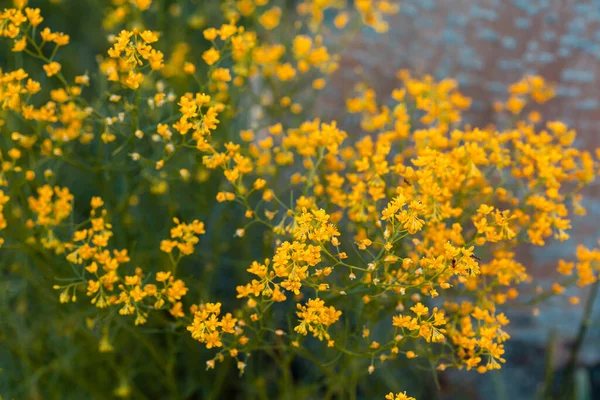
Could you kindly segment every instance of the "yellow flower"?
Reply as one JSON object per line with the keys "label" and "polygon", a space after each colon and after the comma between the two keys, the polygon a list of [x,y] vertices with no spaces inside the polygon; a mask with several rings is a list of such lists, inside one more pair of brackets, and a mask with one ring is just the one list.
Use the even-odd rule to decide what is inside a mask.
{"label": "yellow flower", "polygon": [[23,51],[26,47],[27,43],[26,38],[26,36],[22,36],[21,39],[15,41],[13,46],[12,51],[19,52]]}
{"label": "yellow flower", "polygon": [[426,308],[422,303],[417,303],[416,305],[410,308],[418,317],[425,316],[426,316],[429,314],[429,310],[427,306]]}
{"label": "yellow flower", "polygon": [[311,49],[312,45],[312,39],[308,36],[303,35],[299,35],[294,38],[293,43],[293,48],[295,57],[299,59],[304,57],[308,55]]}
{"label": "yellow flower", "polygon": [[205,51],[202,56],[203,60],[210,66],[217,62],[220,58],[220,52],[214,48],[210,48],[210,49]]}
{"label": "yellow flower", "polygon": [[341,12],[335,17],[334,22],[334,26],[338,29],[343,29],[347,24],[349,20],[349,14],[345,12]]}
{"label": "yellow flower", "polygon": [[183,68],[184,72],[187,74],[192,75],[195,73],[196,69],[195,65],[194,64],[189,62],[185,62]]}
{"label": "yellow flower", "polygon": [[37,8],[33,9],[28,7],[24,10],[27,16],[27,18],[33,27],[37,27],[43,20],[43,17],[41,17],[39,8]]}
{"label": "yellow flower", "polygon": [[284,64],[278,64],[275,68],[276,73],[278,77],[281,81],[287,81],[293,79],[296,75],[296,71],[289,62]]}
{"label": "yellow flower", "polygon": [[212,41],[215,40],[218,34],[218,30],[214,28],[208,28],[203,31],[203,34],[206,40]]}
{"label": "yellow flower", "polygon": [[59,63],[55,62],[50,62],[49,64],[45,64],[43,67],[46,72],[47,76],[50,77],[57,74],[61,69],[61,65]]}
{"label": "yellow flower", "polygon": [[392,392],[391,392],[385,396],[385,399],[388,400],[417,400],[413,397],[409,397],[406,393],[406,392],[407,391],[395,394]]}
{"label": "yellow flower", "polygon": [[274,7],[263,13],[259,18],[259,22],[265,29],[269,30],[273,29],[279,25],[282,12],[279,7]]}
{"label": "yellow flower", "polygon": [[226,68],[216,68],[212,73],[212,79],[216,81],[219,81],[228,82],[232,79],[230,74],[230,70]]}
{"label": "yellow flower", "polygon": [[152,2],[152,0],[132,0],[132,1],[138,9],[142,10],[147,10],[150,6]]}

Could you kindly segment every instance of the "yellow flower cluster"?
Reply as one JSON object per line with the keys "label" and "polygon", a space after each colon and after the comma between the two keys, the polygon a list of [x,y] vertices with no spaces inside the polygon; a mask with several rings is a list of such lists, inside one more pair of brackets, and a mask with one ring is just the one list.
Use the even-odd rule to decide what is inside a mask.
{"label": "yellow flower cluster", "polygon": [[[399,6],[396,2],[388,0],[353,0],[354,6],[358,12],[364,24],[371,27],[380,33],[388,31],[388,25],[384,18],[385,15],[391,15],[395,14],[400,10]],[[303,0],[297,7],[298,13],[309,17],[308,26],[313,30],[317,30],[319,26],[323,24],[325,13],[329,11],[343,9],[346,1],[336,0],[321,0],[317,1],[309,0]],[[336,28],[341,29],[345,27],[349,19],[348,12],[338,12],[334,20],[334,24]]]}
{"label": "yellow flower cluster", "polygon": [[[211,130],[215,130],[219,122],[217,118],[219,110],[223,109],[223,104],[217,104],[214,106],[208,106],[211,100],[211,96],[197,92],[195,96],[190,93],[181,97],[178,104],[182,115],[179,120],[173,126],[181,135],[185,135],[193,129],[192,138],[197,141],[198,148],[206,148],[207,145],[204,136],[210,135]],[[202,113],[202,107],[207,107],[206,111]]]}
{"label": "yellow flower cluster", "polygon": [[[445,339],[443,335],[445,330],[436,327],[443,326],[447,323],[443,313],[434,308],[432,315],[429,317],[429,308],[419,302],[415,306],[411,307],[411,310],[417,317],[403,316],[394,316],[392,325],[402,329],[404,335],[408,332],[412,335],[416,335],[422,337],[428,342],[443,342]],[[419,331],[414,333],[410,331]]]}
{"label": "yellow flower cluster", "polygon": [[496,109],[499,110],[505,109],[516,115],[520,114],[527,102],[526,98],[529,97],[537,103],[543,104],[551,99],[555,96],[555,92],[554,88],[546,83],[543,77],[537,76],[529,76],[514,84],[509,87],[510,96],[505,104],[500,103],[496,105]]}
{"label": "yellow flower cluster", "polygon": [[204,224],[196,219],[191,224],[182,223],[176,218],[172,221],[177,225],[173,228],[171,228],[170,235],[171,239],[161,241],[160,248],[163,251],[167,253],[171,253],[175,247],[179,250],[181,256],[193,254],[194,250],[194,245],[198,243],[199,240],[197,235],[205,234]]}
{"label": "yellow flower cluster", "polygon": [[385,396],[385,399],[388,400],[417,400],[413,397],[411,397],[406,394],[406,392],[403,392],[395,394],[392,392],[391,392]]}
{"label": "yellow flower cluster", "polygon": [[[576,254],[576,262],[571,262],[564,260],[559,260],[557,271],[562,275],[568,277],[575,275],[577,286],[584,287],[593,284],[599,279],[600,265],[600,249],[596,248],[590,249],[582,245],[577,247]],[[557,294],[562,294],[564,291],[564,287],[558,283],[556,283],[551,290]],[[562,285],[568,285],[571,281],[567,281]]]}
{"label": "yellow flower cluster", "polygon": [[[123,266],[131,261],[127,249],[109,251],[109,242],[113,234],[111,224],[107,222],[107,212],[103,209],[104,203],[100,197],[94,197],[91,201],[89,228],[81,229],[74,232],[72,241],[63,245],[69,252],[65,259],[81,271],[80,280],[65,286],[57,285],[55,289],[61,289],[61,302],[67,302],[72,298],[75,302],[75,292],[80,285],[86,285],[87,296],[92,297],[91,302],[99,308],[115,305],[119,307],[119,314],[124,315],[136,314],[135,324],[145,324],[148,315],[147,308],[162,309],[168,304],[170,314],[177,318],[185,317],[181,300],[189,292],[183,280],[175,278],[171,272],[158,271],[155,278],[156,283],[144,283],[144,274],[142,268],[136,267],[134,275],[124,275]],[[193,253],[193,246],[199,241],[196,235],[204,233],[203,224],[197,220],[188,225],[175,220],[177,226],[171,229],[171,240],[166,240],[161,243],[161,250],[170,252],[176,246],[181,253],[177,261],[172,259],[174,271],[181,256]],[[86,282],[86,276],[90,277]]]}
{"label": "yellow flower cluster", "polygon": [[[0,127],[6,139],[0,143],[0,229],[9,245],[2,251],[24,251],[24,257],[40,254],[58,280],[59,302],[72,302],[83,292],[90,298],[89,314],[134,316],[134,323],[168,324],[170,333],[187,328],[192,337],[217,354],[206,363],[209,370],[228,356],[234,359],[241,374],[251,353],[262,352],[283,363],[325,344],[335,359],[358,359],[374,373],[376,364],[397,362],[401,354],[414,363],[426,357],[441,370],[451,367],[484,372],[500,368],[509,334],[504,310],[519,297],[518,285],[533,281],[525,266],[517,261],[516,249],[522,242],[544,247],[549,240],[567,240],[574,215],[584,215],[581,192],[599,173],[598,155],[575,147],[576,132],[561,122],[546,119],[533,108],[554,96],[554,88],[539,76],[526,77],[509,88],[508,99],[495,105],[503,124],[478,128],[463,122],[472,100],[461,93],[455,80],[413,76],[400,70],[390,99],[381,99],[372,87],[361,83],[344,105],[357,124],[323,120],[306,106],[339,66],[339,52],[326,35],[325,13],[330,13],[341,36],[367,25],[382,33],[388,28],[384,16],[398,12],[397,3],[389,0],[302,0],[293,16],[278,3],[266,0],[225,1],[221,3],[222,19],[205,19],[202,4],[173,4],[166,14],[183,19],[195,37],[169,42],[168,32],[152,31],[157,4],[149,0],[113,0],[104,20],[110,43],[106,59],[99,58],[99,73],[65,78],[72,65],[58,63],[57,54],[71,40],[67,35],[38,27],[43,20],[39,9],[26,8],[26,0],[0,13],[0,36],[14,40],[13,49],[40,61],[38,74],[20,69],[0,72]],[[579,247],[576,262],[559,261],[558,271],[565,280],[552,285],[551,294],[562,294],[568,285],[586,286],[598,281],[600,251]],[[228,283],[229,296],[204,284],[198,276],[206,272]],[[225,280],[221,263],[250,272],[247,279],[238,280],[237,271]],[[100,351],[114,351],[107,326],[101,327]],[[212,244],[211,252],[195,251],[201,236]],[[73,181],[90,183],[91,203]],[[102,89],[100,99],[82,91],[91,84]],[[415,400],[404,393],[388,393],[386,400]],[[167,237],[155,233],[164,226],[171,226]],[[186,217],[193,211],[207,223]],[[235,243],[219,243],[230,234]],[[527,119],[520,116],[524,109],[532,109]],[[156,47],[160,36],[165,54]],[[43,77],[44,87],[32,78]]]}
{"label": "yellow flower cluster", "polygon": [[37,197],[32,196],[28,198],[29,207],[36,216],[36,220],[32,222],[40,226],[46,227],[58,225],[69,216],[72,210],[73,195],[70,193],[68,188],[61,188],[57,186],[53,188],[48,185],[45,185],[37,189]]}
{"label": "yellow flower cluster", "polygon": [[[65,87],[50,91],[50,100],[38,108],[31,97],[41,91],[40,83],[30,78],[28,74],[22,68],[14,71],[5,73],[0,69],[0,101],[4,110],[9,110],[19,114],[26,120],[46,123],[45,135],[25,134],[18,132],[12,132],[11,137],[16,146],[12,150],[11,158],[18,160],[22,156],[20,148],[24,151],[28,151],[35,147],[37,141],[41,143],[40,154],[45,155],[61,156],[63,152],[62,148],[66,142],[78,140],[82,143],[89,143],[93,138],[93,134],[88,131],[89,127],[83,124],[93,111],[80,103],[83,100],[79,97],[82,91],[82,87],[88,84],[89,78],[85,75],[75,77],[75,85],[68,85],[65,80]],[[17,167],[16,172],[20,172]]]}
{"label": "yellow flower cluster", "polygon": [[[254,262],[247,271],[259,277],[244,286],[237,286],[238,298],[250,297],[249,306],[254,307],[257,301],[251,297],[265,296],[276,302],[282,302],[287,299],[281,289],[292,292],[296,295],[300,295],[300,289],[310,275],[309,267],[314,267],[321,262],[321,253],[323,252],[333,257],[326,248],[328,242],[336,243],[339,233],[334,225],[328,223],[329,217],[323,210],[314,210],[310,213],[305,210],[295,217],[293,223],[286,229],[291,230],[294,241],[290,242],[284,242],[276,249],[272,262],[268,259],[262,264]],[[325,276],[332,272],[330,267],[321,273]],[[318,298],[308,305],[310,310],[311,305],[316,306]],[[306,335],[306,326],[300,330]],[[338,318],[334,318],[325,326],[329,325]],[[331,314],[335,314],[336,310],[332,309]],[[344,258],[343,254],[337,256]],[[311,281],[311,285],[317,285]]]}
{"label": "yellow flower cluster", "polygon": [[161,70],[164,66],[163,53],[153,48],[151,44],[158,41],[158,33],[147,30],[141,31],[135,29],[131,31],[122,30],[115,39],[113,46],[108,50],[109,60],[105,61],[101,66],[110,81],[117,81],[132,89],[138,89],[143,80],[144,76],[143,71],[145,67],[149,66],[151,70]]}
{"label": "yellow flower cluster", "polygon": [[[40,91],[40,84],[30,79],[25,82],[21,82],[30,76],[22,69],[19,69],[15,71],[5,73],[0,70],[0,99],[2,102],[2,108],[5,110],[22,111],[22,100],[23,95],[31,95]],[[46,117],[45,120],[51,119],[51,117]]]}
{"label": "yellow flower cluster", "polygon": [[[358,284],[365,286],[362,302],[368,304],[388,291],[416,302],[411,308],[417,317],[395,316],[392,325],[402,330],[400,341],[396,333],[388,345],[375,347],[395,349],[386,358],[398,353],[398,342],[421,337],[427,342],[452,344],[440,353],[440,369],[450,366],[485,371],[499,368],[508,334],[502,329],[509,321],[496,307],[519,296],[514,285],[530,279],[524,266],[517,262],[511,249],[522,239],[541,246],[549,236],[565,241],[570,224],[569,213],[565,200],[593,179],[597,164],[589,153],[571,147],[574,134],[558,122],[547,122],[547,130],[537,130],[535,125],[522,122],[505,130],[460,128],[461,112],[468,108],[470,100],[458,92],[455,82],[448,80],[438,83],[427,77],[420,82],[402,71],[398,74],[405,86],[393,92],[394,108],[378,107],[372,89],[348,101],[349,112],[362,113],[362,129],[377,133],[346,147],[344,142],[348,135],[333,124],[321,124],[319,120],[309,121],[285,133],[280,124],[268,127],[265,139],[253,142],[254,133],[241,132],[252,143],[246,148],[227,143],[228,152],[218,153],[222,163],[204,163],[210,168],[221,166],[234,191],[230,200],[237,200],[248,209],[246,215],[272,227],[274,233],[292,238],[275,247],[273,259],[253,263],[248,270],[257,278],[237,288],[238,297],[247,297],[251,320],[258,320],[270,303],[286,301],[285,289],[301,299],[304,285],[320,293],[347,293]],[[295,164],[296,154],[308,173],[292,175],[291,186],[304,187],[293,208],[288,208],[267,188],[261,200],[277,199],[278,206],[288,209],[278,222],[273,212],[250,208],[253,190],[248,191],[244,176],[256,171],[267,173]],[[327,330],[310,330],[310,321],[321,318],[328,298],[319,297],[316,311],[299,303],[301,324],[294,329],[303,335],[310,331],[320,338],[334,343]],[[368,255],[359,259],[366,267],[347,261],[338,229],[328,221],[342,222],[345,228],[354,230],[355,249]],[[225,163],[233,149],[251,163],[243,175]],[[432,312],[418,300],[424,295],[434,299],[442,293],[448,292],[443,309]],[[419,127],[409,138],[410,124],[405,111],[412,107],[423,112]],[[343,286],[336,271],[341,265],[348,270],[350,281],[356,278],[355,271],[364,274],[359,283]],[[472,294],[472,300],[453,301],[451,295],[453,287]],[[475,248],[486,248],[489,259],[483,262]],[[318,204],[330,204],[332,214],[318,208]],[[354,225],[345,225],[344,216]]]}
{"label": "yellow flower cluster", "polygon": [[300,322],[293,330],[303,335],[307,335],[310,331],[313,336],[321,340],[327,340],[330,347],[334,345],[334,343],[330,338],[327,328],[338,320],[342,313],[334,308],[333,306],[326,307],[323,300],[319,299],[309,299],[305,305],[297,304],[298,311],[296,312]]}
{"label": "yellow flower cluster", "polygon": [[223,342],[221,341],[223,333],[234,334],[234,333],[241,334],[240,330],[236,331],[236,325],[237,319],[233,318],[232,314],[228,313],[220,317],[221,311],[221,303],[208,303],[194,307],[192,311],[194,315],[193,323],[186,329],[190,331],[193,338],[205,344],[208,349],[215,347],[223,347]]}
{"label": "yellow flower cluster", "polygon": [[[0,12],[0,37],[5,37],[15,39],[13,51],[22,51],[26,45],[26,36],[30,27],[33,28],[37,27],[43,20],[40,14],[40,9],[25,7],[28,1],[20,1],[15,4],[18,8],[7,8]],[[68,43],[68,35],[58,34],[60,35],[52,37],[49,41],[53,41],[57,37],[59,37],[57,44],[62,43],[63,46]],[[24,35],[20,39],[16,39],[20,34]],[[47,30],[46,35],[50,32]]]}
{"label": "yellow flower cluster", "polygon": [[391,15],[395,14],[399,11],[400,7],[398,4],[393,1],[387,0],[353,0],[356,8],[360,14],[365,24],[374,28],[376,32],[383,33],[388,31],[388,24],[383,17],[386,15]]}
{"label": "yellow flower cluster", "polygon": [[[3,213],[4,205],[11,199],[7,196],[6,196],[2,190],[0,190],[0,230],[6,229],[7,223]],[[4,244],[4,239],[0,237],[0,247]]]}

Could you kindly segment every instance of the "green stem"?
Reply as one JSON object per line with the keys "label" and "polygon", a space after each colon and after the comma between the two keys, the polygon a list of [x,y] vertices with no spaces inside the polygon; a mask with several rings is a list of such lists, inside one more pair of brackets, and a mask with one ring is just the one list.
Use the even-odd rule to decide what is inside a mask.
{"label": "green stem", "polygon": [[578,354],[583,344],[586,333],[592,322],[592,311],[600,286],[600,279],[597,278],[591,289],[590,293],[585,306],[584,312],[570,357],[566,367],[565,374],[566,381],[563,387],[563,397],[568,398],[569,393],[572,393],[573,388],[575,368]]}

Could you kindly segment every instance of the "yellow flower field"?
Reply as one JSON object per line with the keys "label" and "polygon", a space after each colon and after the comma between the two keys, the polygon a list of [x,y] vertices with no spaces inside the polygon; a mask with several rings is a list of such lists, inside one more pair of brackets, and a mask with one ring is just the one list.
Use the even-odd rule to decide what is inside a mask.
{"label": "yellow flower field", "polygon": [[[574,130],[539,107],[555,98],[556,86],[539,75],[527,75],[507,89],[494,106],[500,124],[472,126],[464,116],[472,103],[452,77],[440,79],[402,69],[388,95],[376,92],[367,73],[349,98],[338,99],[345,118],[332,121],[315,100],[341,70],[340,56],[352,38],[366,31],[386,37],[390,18],[403,7],[395,0],[264,0],[166,1],[162,0],[52,1],[15,0],[0,12],[0,40],[7,56],[0,57],[0,286],[0,396],[6,399],[160,398],[169,399],[428,399],[441,394],[440,377],[455,369],[458,374],[496,374],[508,360],[505,351],[512,346],[510,310],[527,308],[534,312],[551,297],[584,311],[583,334],[589,322],[600,271],[600,249],[580,246],[571,259],[554,261],[558,278],[552,286],[539,286],[530,266],[521,262],[518,249],[569,240],[573,216],[587,214],[581,198],[600,170],[600,149],[581,149]],[[61,10],[91,7],[97,26],[62,17]],[[561,386],[550,398],[574,398],[568,373]],[[571,295],[574,287],[591,289],[590,300]],[[578,352],[576,346],[566,371],[572,373]]]}

